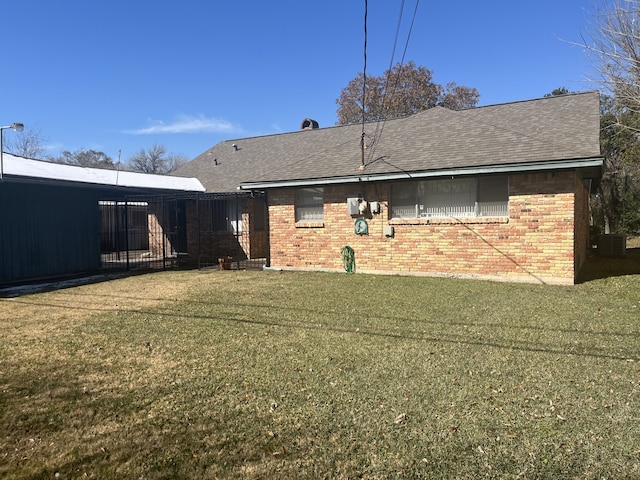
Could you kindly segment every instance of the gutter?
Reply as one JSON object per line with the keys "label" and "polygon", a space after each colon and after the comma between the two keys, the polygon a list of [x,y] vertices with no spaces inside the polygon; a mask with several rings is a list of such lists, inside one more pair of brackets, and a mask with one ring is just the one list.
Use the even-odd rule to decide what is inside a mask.
{"label": "gutter", "polygon": [[414,179],[441,177],[513,173],[525,173],[535,171],[541,171],[594,168],[601,172],[604,162],[604,157],[590,157],[592,158],[559,161],[519,163],[478,167],[468,167],[439,170],[377,174],[369,175],[362,174],[339,177],[335,177],[251,182],[244,182],[239,185],[238,190],[252,190],[272,188],[316,186],[321,185],[331,185],[352,183]]}

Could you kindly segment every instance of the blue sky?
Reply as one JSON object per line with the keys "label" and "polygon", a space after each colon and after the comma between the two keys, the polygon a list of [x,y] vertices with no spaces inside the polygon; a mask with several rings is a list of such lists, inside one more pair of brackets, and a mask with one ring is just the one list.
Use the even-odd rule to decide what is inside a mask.
{"label": "blue sky", "polygon": [[[282,1],[177,0],[22,0],[3,4],[0,29],[3,71],[0,93],[0,125],[21,122],[40,133],[51,155],[58,155],[62,150],[93,149],[103,151],[116,160],[121,149],[123,161],[158,142],[170,152],[193,158],[221,140],[297,130],[305,117],[314,118],[322,127],[335,125],[338,95],[343,87],[363,69],[364,0]],[[530,3],[511,0],[421,0],[405,58],[433,70],[436,83],[454,82],[479,89],[482,105],[538,98],[560,86],[577,91],[598,88],[585,80],[593,70],[583,50],[566,42],[580,40],[598,0],[538,0]],[[390,66],[402,0],[369,0],[367,74],[379,75]],[[416,0],[406,0],[394,64],[400,61]],[[5,130],[5,138],[16,133]]]}

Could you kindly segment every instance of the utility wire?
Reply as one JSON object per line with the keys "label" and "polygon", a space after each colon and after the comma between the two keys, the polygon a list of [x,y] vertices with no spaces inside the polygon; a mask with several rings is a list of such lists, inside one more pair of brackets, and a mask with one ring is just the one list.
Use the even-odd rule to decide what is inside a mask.
{"label": "utility wire", "polygon": [[407,39],[405,43],[405,47],[403,51],[402,59],[401,60],[401,64],[403,64],[405,58],[413,28],[417,14],[419,4],[420,0],[416,0],[416,3],[413,15],[408,34],[407,35]]}
{"label": "utility wire", "polygon": [[[413,14],[402,55],[400,62],[399,61],[400,66],[404,65],[405,58],[408,48],[419,5],[420,0],[416,0],[416,2]],[[382,121],[378,121],[376,128],[376,132],[374,136],[374,143],[372,148],[369,153],[369,162],[374,156],[375,152],[375,148],[379,142],[383,132],[386,120],[386,114]],[[404,9],[404,0],[402,0],[400,14],[390,63],[389,72],[392,69],[398,37]],[[385,86],[385,93],[383,97],[382,108],[384,110],[390,78],[387,78],[387,83]],[[396,76],[392,90],[392,96],[397,88],[399,80],[399,76]]]}
{"label": "utility wire", "polygon": [[362,128],[360,145],[361,149],[361,168],[364,168],[365,164],[365,140],[366,102],[366,83],[367,79],[366,75],[367,59],[367,39],[368,35],[367,28],[368,6],[368,0],[364,0],[364,55],[363,78],[362,105]]}
{"label": "utility wire", "polygon": [[[393,66],[394,59],[402,21],[405,1],[402,0],[400,8],[400,13],[398,19],[390,61],[388,71],[390,72]],[[386,99],[389,89],[389,84],[390,80],[389,76],[387,76],[381,108],[382,109],[383,117],[384,119],[384,111]],[[379,138],[379,132],[381,123],[379,119],[376,125],[376,129],[373,136],[374,142]],[[369,153],[369,163],[373,156],[375,148],[372,148]]]}
{"label": "utility wire", "polygon": [[[389,72],[393,68],[393,64],[395,59],[395,53],[397,48],[397,44],[401,26],[404,10],[405,1],[402,0],[400,10],[394,41],[391,57],[389,64]],[[387,77],[385,86],[385,90],[382,101],[382,105],[383,109],[387,97],[390,79],[391,78]],[[394,89],[397,84],[397,77],[395,82]]]}

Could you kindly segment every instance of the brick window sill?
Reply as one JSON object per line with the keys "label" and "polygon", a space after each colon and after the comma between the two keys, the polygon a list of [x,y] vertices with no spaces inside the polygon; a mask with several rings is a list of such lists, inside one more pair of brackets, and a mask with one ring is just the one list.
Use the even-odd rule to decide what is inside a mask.
{"label": "brick window sill", "polygon": [[444,217],[433,217],[431,218],[399,219],[393,219],[389,220],[389,225],[443,225],[466,224],[505,224],[509,223],[509,217],[466,217],[462,218]]}
{"label": "brick window sill", "polygon": [[295,228],[324,228],[324,222],[296,222],[295,224]]}

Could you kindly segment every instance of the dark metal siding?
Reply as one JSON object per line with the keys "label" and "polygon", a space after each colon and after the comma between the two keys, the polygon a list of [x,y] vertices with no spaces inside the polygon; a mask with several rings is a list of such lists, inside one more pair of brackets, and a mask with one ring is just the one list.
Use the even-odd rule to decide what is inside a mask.
{"label": "dark metal siding", "polygon": [[219,265],[219,258],[232,257],[237,268],[263,268],[268,249],[265,194],[244,192],[232,194],[183,193],[179,194],[157,193],[91,185],[77,185],[70,182],[53,183],[5,178],[0,183],[0,285],[111,269],[205,267]]}
{"label": "dark metal siding", "polygon": [[98,202],[100,191],[92,189],[41,184],[15,183],[5,180],[0,185],[0,283],[4,283],[95,270],[100,267],[100,256]]}

